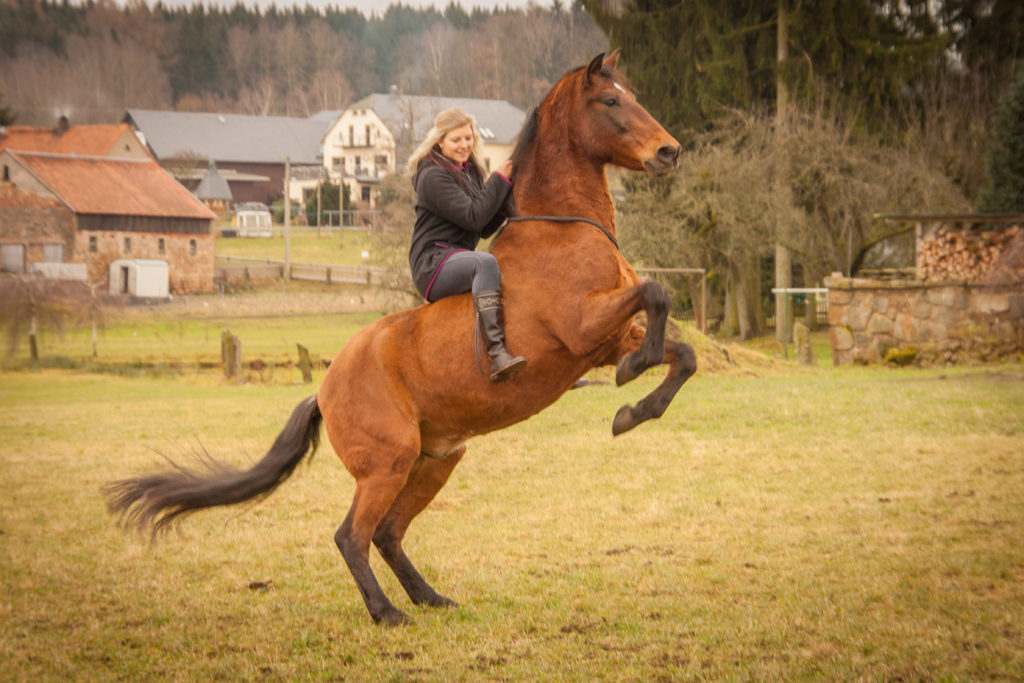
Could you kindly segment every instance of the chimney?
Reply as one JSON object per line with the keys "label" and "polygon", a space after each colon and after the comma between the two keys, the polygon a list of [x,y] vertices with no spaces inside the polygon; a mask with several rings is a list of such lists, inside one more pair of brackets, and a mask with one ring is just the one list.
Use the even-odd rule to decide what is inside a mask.
{"label": "chimney", "polygon": [[66,132],[70,127],[70,123],[68,117],[65,115],[61,115],[59,119],[55,130],[55,134],[59,136]]}

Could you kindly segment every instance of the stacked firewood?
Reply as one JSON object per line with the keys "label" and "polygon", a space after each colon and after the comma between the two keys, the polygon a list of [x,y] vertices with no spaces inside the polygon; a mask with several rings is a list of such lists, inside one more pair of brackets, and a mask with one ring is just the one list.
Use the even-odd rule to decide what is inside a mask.
{"label": "stacked firewood", "polygon": [[1024,235],[1024,230],[1017,225],[1008,228],[989,230],[959,230],[942,227],[921,242],[918,255],[918,263],[923,279],[933,281],[958,281],[975,282],[984,278],[996,264],[1009,244],[1019,235]]}

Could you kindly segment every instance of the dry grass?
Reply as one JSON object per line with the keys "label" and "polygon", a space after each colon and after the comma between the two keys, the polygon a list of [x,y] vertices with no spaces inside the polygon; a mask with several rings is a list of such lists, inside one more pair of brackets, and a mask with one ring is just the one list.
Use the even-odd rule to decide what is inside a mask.
{"label": "dry grass", "polygon": [[199,441],[213,453],[241,463],[262,455],[294,405],[313,389],[288,385],[231,385],[205,374],[141,380],[51,371],[0,375],[0,678],[6,680],[269,679],[402,680],[953,679],[1018,678],[1024,664],[1024,367],[1008,366],[944,371],[828,370],[699,376],[685,387],[665,417],[613,440],[609,420],[620,402],[634,401],[654,385],[651,376],[623,389],[601,384],[573,392],[528,423],[475,441],[450,483],[413,528],[406,546],[428,580],[463,605],[457,611],[416,610],[377,559],[374,564],[388,594],[415,618],[412,627],[388,630],[372,625],[331,538],[349,503],[353,484],[327,448],[268,500],[253,506],[198,514],[157,545],[123,535],[105,513],[99,491],[104,482],[153,467],[160,451],[176,456]]}

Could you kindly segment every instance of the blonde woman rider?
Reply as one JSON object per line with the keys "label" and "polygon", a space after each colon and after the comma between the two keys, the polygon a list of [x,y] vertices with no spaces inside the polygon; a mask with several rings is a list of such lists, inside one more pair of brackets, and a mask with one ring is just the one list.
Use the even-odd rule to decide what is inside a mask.
{"label": "blonde woman rider", "polygon": [[525,367],[527,359],[510,354],[505,345],[500,273],[496,259],[489,253],[475,251],[480,239],[491,236],[507,218],[503,206],[511,193],[511,161],[506,161],[488,177],[479,160],[481,155],[480,139],[473,117],[456,106],[438,114],[426,138],[413,153],[408,163],[416,193],[416,219],[409,255],[409,260],[415,286],[429,303],[451,295],[471,291],[477,316],[477,323],[491,361],[490,380],[498,381]]}

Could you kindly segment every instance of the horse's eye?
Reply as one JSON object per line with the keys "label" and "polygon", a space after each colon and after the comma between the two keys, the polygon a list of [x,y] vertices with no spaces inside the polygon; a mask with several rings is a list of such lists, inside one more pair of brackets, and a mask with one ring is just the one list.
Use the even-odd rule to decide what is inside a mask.
{"label": "horse's eye", "polygon": [[603,102],[606,106],[610,108],[616,106],[618,103],[617,99],[613,97],[608,97]]}

